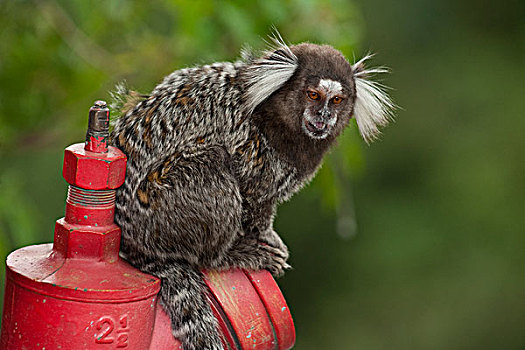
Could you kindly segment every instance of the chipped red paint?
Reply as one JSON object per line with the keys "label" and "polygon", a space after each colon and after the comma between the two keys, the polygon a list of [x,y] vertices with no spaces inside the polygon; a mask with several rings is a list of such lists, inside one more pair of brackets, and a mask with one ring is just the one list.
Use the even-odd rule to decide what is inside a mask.
{"label": "chipped red paint", "polygon": [[[219,327],[223,336],[223,344],[225,349],[240,350],[254,349],[259,350],[287,350],[293,347],[295,340],[295,330],[289,309],[277,284],[269,272],[265,270],[253,272],[234,269],[227,271],[203,271],[205,281],[210,291],[209,298],[212,309],[219,322]],[[160,306],[157,311],[151,349],[181,349],[179,341],[167,335],[170,330],[170,319]]]}
{"label": "chipped red paint", "polygon": [[66,181],[71,185],[85,189],[96,190],[105,190],[118,188],[123,182],[125,177],[126,163],[126,156],[118,149],[113,147],[109,147],[107,153],[99,153],[87,151],[83,144],[75,144],[65,148],[64,158],[63,175]]}
{"label": "chipped red paint", "polygon": [[89,141],[86,142],[85,148],[87,151],[96,152],[103,152],[107,151],[108,147],[108,138],[103,136],[97,136],[99,137],[91,136],[90,135]]}
{"label": "chipped red paint", "polygon": [[[0,344],[0,350],[21,349],[146,349],[154,350],[181,349],[181,343],[172,336],[170,319],[157,302],[160,280],[135,269],[119,257],[121,229],[114,223],[115,191],[124,181],[127,157],[119,150],[107,145],[107,138],[103,140],[90,135],[90,130],[104,134],[109,122],[104,101],[97,101],[90,111],[90,121],[86,144],[75,144],[65,149],[63,175],[70,185],[66,202],[65,217],[56,221],[54,243],[30,246],[12,252],[7,258],[5,299]],[[224,349],[288,350],[294,345],[295,333],[292,318],[278,286],[267,271],[252,272],[232,271],[202,271],[210,292],[208,296],[223,336]]]}
{"label": "chipped red paint", "polygon": [[283,350],[292,348],[295,342],[295,328],[291,314],[287,304],[277,284],[271,275],[266,271],[244,271],[244,272],[252,284],[265,307],[274,329],[277,340],[279,345],[279,349]]}
{"label": "chipped red paint", "polygon": [[259,297],[246,276],[241,270],[233,270],[228,274],[221,274],[215,271],[204,271],[205,281],[213,295],[221,306],[231,325],[241,349],[253,349],[257,350],[266,349],[275,349],[277,344],[266,310]]}
{"label": "chipped red paint", "polygon": [[104,153],[108,151],[109,125],[109,110],[105,101],[96,101],[93,107],[90,108],[89,112],[88,127],[86,135],[86,140],[85,147],[86,151],[98,153]]}

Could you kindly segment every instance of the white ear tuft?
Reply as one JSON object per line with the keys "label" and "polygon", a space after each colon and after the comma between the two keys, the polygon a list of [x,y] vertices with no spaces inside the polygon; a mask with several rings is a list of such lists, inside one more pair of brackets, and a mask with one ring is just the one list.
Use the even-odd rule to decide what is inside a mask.
{"label": "white ear tuft", "polygon": [[396,107],[388,95],[385,91],[386,87],[379,83],[365,79],[368,77],[375,74],[388,72],[388,68],[380,67],[365,69],[364,62],[373,56],[369,54],[356,63],[352,66],[354,74],[356,89],[356,100],[354,109],[354,113],[360,133],[365,141],[369,143],[376,139],[381,133],[379,128],[386,125],[393,120],[393,111]]}
{"label": "white ear tuft", "polygon": [[248,113],[252,113],[255,108],[288,81],[295,71],[298,65],[298,59],[288,46],[284,42],[279,33],[274,28],[274,35],[270,37],[271,43],[268,43],[268,49],[261,58],[256,59],[248,64],[246,76],[247,81],[246,102],[246,109]]}

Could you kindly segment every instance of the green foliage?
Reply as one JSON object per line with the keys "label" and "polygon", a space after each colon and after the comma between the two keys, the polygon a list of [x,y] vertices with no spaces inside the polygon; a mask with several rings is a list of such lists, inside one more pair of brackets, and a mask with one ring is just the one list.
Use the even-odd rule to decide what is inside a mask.
{"label": "green foliage", "polygon": [[[2,195],[0,198],[0,208],[1,216],[0,237],[3,237],[0,241],[0,255],[5,256],[13,246],[20,246],[32,244],[34,239],[34,233],[36,229],[33,218],[37,210],[34,204],[29,201],[27,197],[19,196],[22,191],[22,186],[19,180],[11,173],[2,173],[0,179],[0,184],[2,184]],[[17,235],[10,235],[15,232]]]}

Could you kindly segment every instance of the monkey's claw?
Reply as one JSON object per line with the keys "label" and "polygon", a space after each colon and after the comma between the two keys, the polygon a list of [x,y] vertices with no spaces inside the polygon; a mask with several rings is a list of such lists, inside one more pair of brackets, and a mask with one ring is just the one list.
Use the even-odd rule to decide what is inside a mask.
{"label": "monkey's claw", "polygon": [[264,264],[264,268],[268,270],[273,276],[278,277],[284,275],[284,270],[292,268],[286,261],[288,257],[288,252],[287,250],[283,252],[282,250],[265,244],[261,244],[260,247],[266,254],[266,258]]}

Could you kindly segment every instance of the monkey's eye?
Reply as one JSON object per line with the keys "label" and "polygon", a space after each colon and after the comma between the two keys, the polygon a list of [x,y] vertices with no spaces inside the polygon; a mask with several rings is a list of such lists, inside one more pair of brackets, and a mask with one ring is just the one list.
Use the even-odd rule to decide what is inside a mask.
{"label": "monkey's eye", "polygon": [[314,100],[318,100],[320,97],[318,93],[314,91],[309,90],[308,92],[307,90],[307,94],[310,99]]}
{"label": "monkey's eye", "polygon": [[339,104],[341,103],[343,99],[341,97],[337,96],[333,98],[332,101],[335,104]]}

